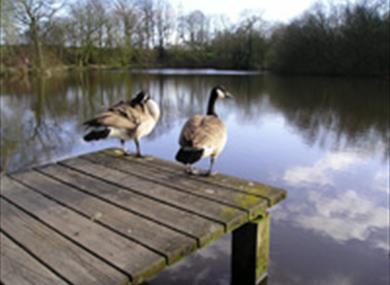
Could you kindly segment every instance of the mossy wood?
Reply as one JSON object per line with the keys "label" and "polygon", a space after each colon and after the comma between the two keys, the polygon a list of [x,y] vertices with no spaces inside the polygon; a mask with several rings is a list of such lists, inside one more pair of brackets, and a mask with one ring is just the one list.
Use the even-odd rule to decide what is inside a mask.
{"label": "mossy wood", "polygon": [[20,172],[7,174],[1,177],[1,260],[2,268],[0,278],[1,284],[113,284],[139,284],[151,278],[168,266],[188,256],[193,252],[218,239],[227,233],[233,232],[232,276],[237,284],[254,284],[239,277],[245,273],[236,262],[251,255],[249,271],[254,280],[266,275],[269,249],[269,220],[267,209],[286,197],[285,191],[261,184],[223,175],[208,178],[187,176],[179,164],[155,158],[139,159],[129,156],[124,157],[120,151],[111,149],[80,156]]}

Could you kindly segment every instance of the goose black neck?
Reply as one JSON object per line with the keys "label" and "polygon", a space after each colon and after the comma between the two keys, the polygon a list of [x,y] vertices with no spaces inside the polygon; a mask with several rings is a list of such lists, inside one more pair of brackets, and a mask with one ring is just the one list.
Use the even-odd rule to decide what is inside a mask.
{"label": "goose black neck", "polygon": [[218,117],[215,111],[215,104],[218,97],[218,95],[215,89],[214,88],[211,92],[208,104],[207,115],[210,115]]}

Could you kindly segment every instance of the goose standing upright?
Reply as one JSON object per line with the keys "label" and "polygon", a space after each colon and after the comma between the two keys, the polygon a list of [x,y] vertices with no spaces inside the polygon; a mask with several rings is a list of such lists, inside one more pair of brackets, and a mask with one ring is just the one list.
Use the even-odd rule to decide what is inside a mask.
{"label": "goose standing upright", "polygon": [[190,174],[197,174],[197,172],[192,169],[192,164],[205,157],[210,157],[210,166],[208,171],[200,174],[207,176],[211,175],[213,166],[216,158],[221,152],[226,144],[227,134],[224,124],[215,111],[215,104],[218,98],[220,99],[231,98],[233,97],[224,87],[219,85],[213,88],[210,94],[207,111],[206,115],[195,115],[186,122],[181,132],[179,140],[180,148],[176,155],[176,160],[186,165],[186,172]]}
{"label": "goose standing upright", "polygon": [[122,101],[112,106],[106,111],[97,115],[96,117],[83,123],[90,131],[84,136],[84,140],[88,141],[104,139],[110,137],[115,137],[119,139],[125,154],[129,154],[127,150],[124,146],[126,140],[134,140],[136,147],[136,157],[142,157],[141,153],[139,140],[143,137],[148,135],[154,128],[160,117],[160,112],[158,104],[145,92],[141,90],[134,99],[126,101]]}

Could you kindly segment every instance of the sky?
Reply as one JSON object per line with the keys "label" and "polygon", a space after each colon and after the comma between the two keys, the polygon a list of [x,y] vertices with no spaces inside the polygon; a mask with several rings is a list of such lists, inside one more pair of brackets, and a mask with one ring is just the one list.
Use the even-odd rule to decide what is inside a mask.
{"label": "sky", "polygon": [[[198,9],[208,15],[213,14],[225,14],[233,21],[238,21],[240,14],[243,10],[248,10],[251,12],[262,12],[264,20],[271,21],[277,21],[286,22],[299,15],[305,10],[313,5],[317,0],[296,0],[292,1],[280,0],[170,0],[170,2],[176,9],[180,4],[183,8],[184,13],[187,12]],[[333,1],[337,3],[341,1]]]}

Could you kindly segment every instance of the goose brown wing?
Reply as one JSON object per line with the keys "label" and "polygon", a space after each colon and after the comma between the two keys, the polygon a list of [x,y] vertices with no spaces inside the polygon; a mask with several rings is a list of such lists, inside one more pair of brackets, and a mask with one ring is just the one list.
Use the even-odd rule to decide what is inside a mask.
{"label": "goose brown wing", "polygon": [[127,102],[121,101],[120,102],[110,107],[107,111],[102,113],[98,115],[93,119],[84,123],[85,125],[90,126],[106,126],[110,127],[123,128],[131,130],[139,126],[140,123],[145,115],[144,106],[140,106],[132,107]]}
{"label": "goose brown wing", "polygon": [[137,125],[135,121],[128,118],[118,113],[110,111],[99,114],[95,119],[92,120],[96,122],[95,125],[120,128],[131,129],[135,128]]}
{"label": "goose brown wing", "polygon": [[226,129],[222,121],[218,118],[214,116],[204,116],[196,115],[185,123],[180,136],[179,144],[183,147],[192,147],[201,149],[206,147],[210,147],[217,146],[223,142],[226,133]]}

